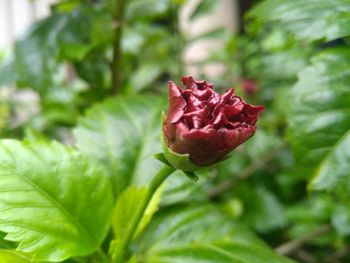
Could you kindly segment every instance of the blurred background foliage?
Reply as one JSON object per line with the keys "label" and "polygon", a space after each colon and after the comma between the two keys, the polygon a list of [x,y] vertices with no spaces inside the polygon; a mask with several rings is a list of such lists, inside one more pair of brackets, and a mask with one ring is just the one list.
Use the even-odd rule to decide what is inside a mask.
{"label": "blurred background foliage", "polygon": [[[212,208],[208,203],[214,204],[228,221],[237,222],[248,227],[279,253],[305,263],[350,262],[349,238],[350,232],[350,70],[350,0],[273,0],[253,1],[242,17],[240,32],[234,34],[224,28],[217,28],[196,37],[186,35],[179,29],[178,18],[179,10],[186,1],[178,0],[130,0],[124,7],[111,5],[112,1],[62,0],[51,7],[51,15],[33,24],[24,36],[17,40],[13,49],[0,52],[0,128],[2,137],[27,138],[54,138],[68,144],[74,144],[83,153],[101,161],[108,169],[117,195],[130,184],[141,185],[147,183],[161,165],[151,155],[160,151],[159,138],[160,112],[166,108],[167,82],[170,78],[179,84],[179,77],[187,74],[182,55],[185,48],[196,40],[222,40],[224,45],[195,65],[199,68],[211,63],[222,63],[225,70],[214,77],[203,74],[193,77],[207,79],[221,89],[232,87],[249,102],[265,105],[266,109],[259,122],[256,134],[251,140],[234,151],[232,157],[214,169],[204,173],[196,184],[179,172],[169,180],[162,196],[160,211],[135,248],[143,256],[150,240],[156,240],[155,231],[162,218],[172,221],[168,214],[179,216],[178,205],[203,207],[203,222],[190,222],[193,226],[205,223]],[[215,10],[220,1],[201,0],[189,18],[194,20]],[[156,246],[148,257],[154,259],[174,257],[179,254],[158,252]],[[122,32],[117,33],[120,26],[115,18],[122,18]],[[217,233],[224,227],[223,223],[217,223]],[[175,238],[181,240],[183,233],[174,233]],[[207,219],[211,222],[225,222],[220,219]],[[125,8],[121,15],[120,8]]]}

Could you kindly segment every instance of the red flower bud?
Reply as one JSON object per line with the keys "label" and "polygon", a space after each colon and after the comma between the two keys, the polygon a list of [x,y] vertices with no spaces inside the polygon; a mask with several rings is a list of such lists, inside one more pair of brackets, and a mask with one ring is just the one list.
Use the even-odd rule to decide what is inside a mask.
{"label": "red flower bud", "polygon": [[258,89],[258,84],[255,80],[251,79],[242,79],[240,82],[240,86],[242,90],[243,90],[245,94],[249,95],[253,95],[257,93]]}
{"label": "red flower bud", "polygon": [[264,110],[264,106],[254,106],[244,102],[239,96],[235,95],[234,90],[230,89],[222,95],[217,93],[213,90],[213,85],[204,81],[197,81],[190,77],[182,77],[182,83],[187,87],[183,89],[177,86],[171,81],[169,81],[169,106],[168,111],[163,128],[163,135],[167,146],[174,152],[178,154],[189,154],[190,161],[197,166],[206,166],[222,160],[226,155],[238,146],[254,135],[256,128],[256,123],[260,113]]}

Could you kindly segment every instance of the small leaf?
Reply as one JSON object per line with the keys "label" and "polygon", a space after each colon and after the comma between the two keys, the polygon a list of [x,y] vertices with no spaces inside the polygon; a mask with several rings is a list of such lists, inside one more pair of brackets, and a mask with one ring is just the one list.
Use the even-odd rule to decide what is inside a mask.
{"label": "small leaf", "polygon": [[201,0],[192,13],[190,17],[191,20],[195,19],[201,16],[209,13],[214,11],[219,5],[221,1],[219,0],[214,0],[216,1],[210,0]]}
{"label": "small leaf", "polygon": [[100,246],[108,231],[110,222],[113,203],[112,189],[104,170],[94,165],[94,163],[77,152],[56,142],[48,143],[38,141],[32,142],[21,142],[14,140],[1,140],[0,145],[0,230],[7,233],[5,239],[20,243],[17,250],[35,254],[35,260],[42,261],[60,261],[73,256],[82,256],[90,254]]}
{"label": "small leaf", "polygon": [[145,89],[151,85],[160,75],[162,73],[162,69],[160,65],[156,63],[143,63],[131,76],[131,83],[133,91],[137,93]]}
{"label": "small leaf", "polygon": [[158,154],[154,154],[154,158],[166,165],[171,166],[171,165],[166,159],[163,153],[156,153]]}

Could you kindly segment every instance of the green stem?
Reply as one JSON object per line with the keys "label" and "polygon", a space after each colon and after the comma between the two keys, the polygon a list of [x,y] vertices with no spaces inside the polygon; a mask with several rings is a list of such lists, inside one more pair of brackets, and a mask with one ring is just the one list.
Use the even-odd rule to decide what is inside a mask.
{"label": "green stem", "polygon": [[113,44],[113,56],[111,66],[112,82],[111,93],[116,94],[120,91],[121,85],[121,75],[122,77],[121,70],[122,66],[121,64],[122,54],[121,50],[122,30],[124,21],[124,17],[126,2],[126,0],[113,0],[112,9],[113,22],[115,30]]}
{"label": "green stem", "polygon": [[95,253],[97,257],[100,261],[102,263],[111,263],[111,259],[103,252],[101,248],[99,248]]}
{"label": "green stem", "polygon": [[147,207],[156,191],[159,187],[175,170],[173,167],[168,166],[164,166],[156,175],[151,182],[146,196],[142,203],[140,207],[136,212],[136,214],[133,218],[131,222],[130,226],[126,234],[126,236],[122,246],[122,254],[119,258],[115,260],[115,262],[122,263],[124,259],[125,255],[126,252],[133,238],[142,218]]}

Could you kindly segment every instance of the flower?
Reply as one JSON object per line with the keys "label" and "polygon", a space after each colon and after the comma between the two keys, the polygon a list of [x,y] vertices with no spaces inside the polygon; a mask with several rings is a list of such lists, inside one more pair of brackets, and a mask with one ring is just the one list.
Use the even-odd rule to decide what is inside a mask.
{"label": "flower", "polygon": [[170,163],[177,168],[181,170],[181,167],[176,167],[171,156],[169,158],[169,151],[175,154],[185,154],[189,155],[190,161],[196,166],[205,166],[213,164],[223,159],[230,152],[238,146],[254,135],[256,128],[256,123],[260,113],[264,110],[264,106],[254,106],[247,103],[237,96],[232,88],[227,91],[223,94],[216,93],[213,89],[213,85],[204,81],[197,81],[189,76],[181,79],[186,89],[179,88],[173,81],[169,81],[169,105],[167,114],[162,128],[166,151],[164,151],[165,156]]}
{"label": "flower", "polygon": [[246,95],[253,95],[257,93],[259,88],[258,85],[258,84],[255,80],[251,79],[243,78],[240,82],[240,87]]}

